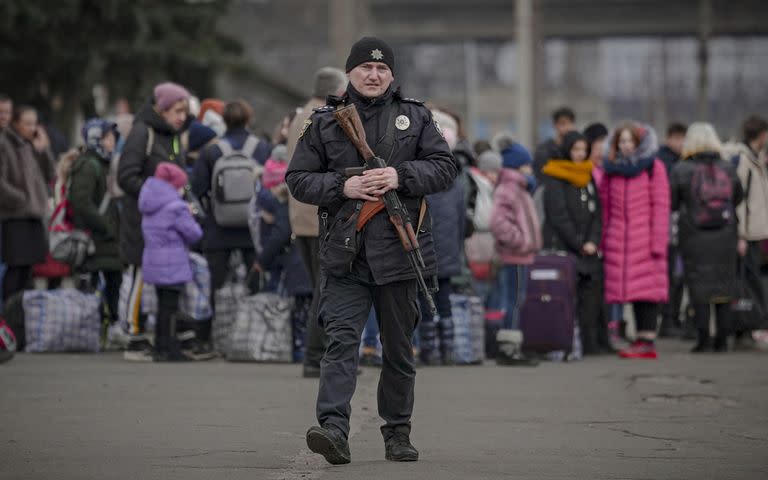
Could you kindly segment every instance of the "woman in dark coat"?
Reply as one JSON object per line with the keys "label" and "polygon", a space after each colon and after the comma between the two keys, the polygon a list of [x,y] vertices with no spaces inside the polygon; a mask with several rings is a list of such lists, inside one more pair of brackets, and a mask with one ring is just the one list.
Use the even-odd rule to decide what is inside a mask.
{"label": "woman in dark coat", "polygon": [[[144,183],[149,177],[153,176],[158,165],[163,162],[171,162],[183,168],[184,160],[180,145],[180,135],[190,125],[192,117],[188,116],[188,104],[189,92],[179,85],[167,82],[155,86],[152,100],[146,104],[137,115],[131,131],[126,140],[119,163],[117,175],[118,186],[125,192],[121,202],[120,238],[119,243],[120,255],[124,263],[128,265],[131,282],[127,316],[130,323],[130,334],[137,335],[143,333],[143,316],[140,312],[141,308],[141,288],[142,282],[141,268],[144,243],[141,226],[142,218],[138,208],[138,197]],[[138,338],[130,344],[126,359],[145,361],[149,359],[151,354],[149,342],[143,339]]]}
{"label": "woman in dark coat", "polygon": [[[97,118],[87,121],[82,130],[86,150],[73,162],[68,177],[70,182],[68,197],[72,210],[72,220],[75,227],[89,231],[95,246],[95,253],[87,257],[82,267],[83,271],[92,273],[95,283],[100,271],[105,278],[105,298],[113,324],[118,321],[117,312],[123,265],[119,258],[118,247],[117,209],[111,198],[105,196],[107,192],[107,177],[113,152],[119,136],[116,124]],[[102,203],[105,203],[105,209],[102,213]]]}
{"label": "woman in dark coat", "polygon": [[546,249],[566,251],[577,259],[578,282],[578,316],[584,354],[613,353],[608,337],[606,317],[603,305],[603,281],[602,262],[598,250],[602,232],[601,208],[597,188],[592,178],[593,164],[588,159],[589,146],[586,137],[578,132],[570,132],[564,136],[562,146],[562,159],[552,159],[543,167],[545,220],[543,228],[543,242]]}
{"label": "woman in dark coat", "polygon": [[10,126],[0,133],[0,218],[2,233],[2,258],[7,267],[3,283],[3,298],[7,299],[14,294],[29,287],[32,279],[32,266],[45,261],[48,245],[43,220],[47,213],[49,196],[48,185],[54,178],[54,163],[49,141],[44,129],[38,125],[37,113],[32,107],[20,106],[14,110]]}
{"label": "woman in dark coat", "polygon": [[[722,145],[714,129],[710,124],[699,122],[691,125],[688,130],[681,157],[685,161],[678,162],[672,170],[670,179],[672,210],[679,212],[679,241],[684,263],[685,276],[695,313],[694,321],[699,333],[699,340],[693,351],[700,352],[711,350],[727,351],[728,323],[728,306],[736,291],[737,244],[738,240],[735,207],[743,200],[743,189],[732,165],[721,157]],[[710,202],[702,202],[702,178],[721,179],[714,193],[731,194],[717,209],[707,208],[717,204]],[[717,330],[713,345],[709,334],[710,304],[714,304]]]}
{"label": "woman in dark coat", "polygon": [[[427,196],[426,200],[432,221],[432,232],[437,260],[438,292],[434,297],[439,317],[439,323],[435,323],[425,299],[421,299],[422,320],[418,327],[420,358],[425,364],[451,364],[453,360],[453,323],[450,296],[452,292],[451,278],[462,274],[465,221],[465,205],[464,184],[456,179],[448,190]],[[454,117],[439,110],[433,110],[433,116],[438,121],[449,145],[453,148],[452,152],[459,148],[458,137],[459,127]],[[439,351],[434,348],[438,342],[440,347]],[[419,219],[411,219],[416,224]]]}

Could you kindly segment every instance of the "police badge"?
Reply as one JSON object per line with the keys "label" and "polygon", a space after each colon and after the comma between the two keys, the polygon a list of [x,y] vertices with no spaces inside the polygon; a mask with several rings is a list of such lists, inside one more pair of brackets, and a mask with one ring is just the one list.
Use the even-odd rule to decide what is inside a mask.
{"label": "police badge", "polygon": [[395,125],[397,129],[402,131],[408,129],[410,125],[410,121],[408,117],[404,115],[399,115],[395,120]]}

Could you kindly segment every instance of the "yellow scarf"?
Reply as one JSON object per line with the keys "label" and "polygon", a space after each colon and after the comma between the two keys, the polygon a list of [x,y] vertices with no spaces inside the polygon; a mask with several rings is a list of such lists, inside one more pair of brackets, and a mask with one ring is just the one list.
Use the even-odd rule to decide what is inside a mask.
{"label": "yellow scarf", "polygon": [[579,163],[575,163],[569,160],[550,160],[541,171],[549,176],[567,181],[577,188],[584,188],[589,184],[592,178],[593,163],[589,161]]}

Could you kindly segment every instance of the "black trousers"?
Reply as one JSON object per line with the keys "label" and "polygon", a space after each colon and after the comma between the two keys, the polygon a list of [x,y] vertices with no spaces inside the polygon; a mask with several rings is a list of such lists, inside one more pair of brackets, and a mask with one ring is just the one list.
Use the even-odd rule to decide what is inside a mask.
{"label": "black trousers", "polygon": [[[241,252],[246,268],[250,270],[255,260],[255,251],[252,249],[243,248],[239,249],[214,250],[203,252],[208,264],[211,277],[211,291],[210,304],[215,317],[215,295],[216,291],[222,288],[232,273],[230,267],[230,255],[237,250]],[[213,319],[203,322],[199,322],[195,329],[197,337],[203,341],[209,341],[211,332],[211,323]],[[258,279],[253,278],[254,284],[249,286],[252,292],[258,291]]]}
{"label": "black trousers", "polygon": [[325,334],[318,322],[318,310],[320,299],[320,278],[319,255],[319,239],[316,237],[296,237],[295,244],[298,249],[310,278],[313,290],[312,298],[307,327],[307,336],[305,346],[304,366],[319,367],[323,355],[325,350],[326,341]]}
{"label": "black trousers", "polygon": [[[761,279],[761,273],[760,269],[762,254],[759,241],[749,241],[748,246],[747,253],[742,260],[745,265],[745,279],[751,291],[755,297],[754,299],[758,304],[762,312],[768,312],[768,306],[766,303],[766,294]],[[747,332],[738,331],[733,333],[739,335]]]}
{"label": "black trousers", "polygon": [[674,246],[670,246],[668,254],[669,301],[662,308],[662,328],[676,327],[680,325],[680,312],[682,304],[685,282],[683,272],[676,272],[678,259],[681,254],[679,248]]}
{"label": "black trousers", "polygon": [[157,286],[156,288],[158,303],[158,311],[155,329],[155,344],[158,351],[167,351],[175,338],[176,330],[174,322],[174,314],[178,311],[180,294],[180,289],[175,287],[169,287]]}
{"label": "black trousers", "polygon": [[578,274],[578,297],[577,302],[580,337],[584,354],[589,355],[599,353],[601,349],[610,347],[607,323],[607,314],[603,299],[603,275],[599,272],[591,274]]}
{"label": "black trousers", "polygon": [[[730,331],[729,304],[725,303],[719,303],[714,305],[715,313],[716,337],[725,337],[729,335]],[[709,336],[710,314],[710,304],[705,303],[701,304],[693,304],[694,312],[694,321],[696,329],[700,332],[704,333],[707,337]]]}
{"label": "black trousers", "polygon": [[[121,271],[102,271],[101,273],[104,277],[105,282],[104,297],[104,302],[108,309],[108,316],[110,323],[114,323],[118,321],[119,295],[123,276]],[[94,272],[91,276],[91,282],[94,287],[98,286],[99,276],[99,272]]]}
{"label": "black trousers", "polygon": [[316,414],[320,425],[326,427],[332,426],[349,436],[350,402],[355,391],[359,358],[358,352],[362,333],[372,305],[376,310],[383,350],[383,363],[378,386],[378,412],[385,422],[382,432],[385,436],[397,427],[410,429],[410,422],[414,401],[415,370],[411,339],[419,320],[419,304],[416,280],[396,282],[381,286],[375,285],[369,272],[366,268],[355,268],[353,273],[344,277],[323,276],[321,280],[320,320],[328,339],[328,346],[321,362],[321,372]]}
{"label": "black trousers", "polygon": [[637,332],[656,332],[659,310],[660,305],[658,303],[646,302],[634,302],[633,305]]}
{"label": "black trousers", "polygon": [[4,301],[8,299],[13,295],[24,290],[31,288],[32,278],[32,266],[7,266],[7,269],[3,278],[3,297]]}

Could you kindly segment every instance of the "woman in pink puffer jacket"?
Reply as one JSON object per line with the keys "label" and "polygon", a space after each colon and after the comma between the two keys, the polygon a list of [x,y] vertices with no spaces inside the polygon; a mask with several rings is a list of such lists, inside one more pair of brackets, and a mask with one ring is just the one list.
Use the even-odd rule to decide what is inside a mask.
{"label": "woman in pink puffer jacket", "polygon": [[627,349],[620,351],[619,355],[624,358],[657,358],[654,342],[659,305],[666,302],[668,297],[667,254],[670,208],[670,195],[668,179],[663,163],[655,157],[657,146],[656,135],[651,128],[634,124],[626,124],[616,130],[610,143],[610,152],[604,164],[605,176],[599,190],[603,207],[603,230],[602,249],[604,258],[606,302],[615,304],[632,303],[638,332],[637,340]]}

